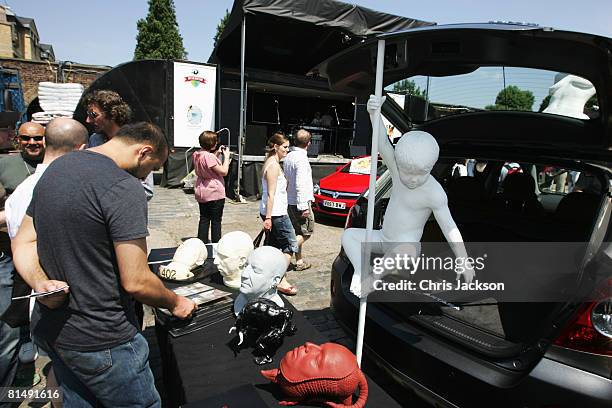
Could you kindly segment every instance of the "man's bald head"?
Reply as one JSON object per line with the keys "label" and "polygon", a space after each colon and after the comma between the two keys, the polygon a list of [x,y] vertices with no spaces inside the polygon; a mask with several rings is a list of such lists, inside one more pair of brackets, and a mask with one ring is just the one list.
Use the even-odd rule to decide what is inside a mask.
{"label": "man's bald head", "polygon": [[311,133],[303,128],[298,130],[294,139],[294,142],[295,146],[302,148],[307,148],[307,147],[311,140]]}
{"label": "man's bald head", "polygon": [[83,145],[87,143],[88,137],[87,129],[80,123],[74,119],[64,118],[55,118],[47,126],[45,134],[47,152],[67,153],[74,150],[78,150]]}
{"label": "man's bald head", "polygon": [[19,135],[26,135],[33,136],[44,135],[45,131],[45,128],[41,125],[37,123],[31,122],[25,122],[19,127],[18,132]]}

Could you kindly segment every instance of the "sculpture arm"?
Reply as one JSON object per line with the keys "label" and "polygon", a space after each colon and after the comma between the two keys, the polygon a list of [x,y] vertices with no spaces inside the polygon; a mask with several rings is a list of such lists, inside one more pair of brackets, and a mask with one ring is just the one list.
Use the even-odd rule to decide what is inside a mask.
{"label": "sculpture arm", "polygon": [[[445,193],[439,192],[442,196],[438,197],[437,204],[432,210],[435,218],[439,225],[454,254],[456,259],[467,259],[468,255],[464,244],[462,236],[449,210]],[[473,264],[469,263],[465,263],[465,270],[463,273],[466,282],[471,282],[474,276]],[[459,279],[459,275],[458,273],[457,279]]]}
{"label": "sculpture arm", "polygon": [[381,111],[382,107],[387,97],[383,97],[379,100],[375,95],[371,95],[367,103],[367,109],[370,116],[372,127],[374,127],[375,119],[376,115],[380,115],[378,138],[378,150],[383,160],[392,173],[394,180],[398,174],[397,166],[395,160],[394,149],[389,139],[385,128]]}

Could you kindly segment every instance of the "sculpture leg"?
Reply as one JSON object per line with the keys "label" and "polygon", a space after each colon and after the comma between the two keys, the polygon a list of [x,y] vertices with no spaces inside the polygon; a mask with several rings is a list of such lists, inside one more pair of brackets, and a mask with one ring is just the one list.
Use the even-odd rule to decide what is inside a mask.
{"label": "sculpture leg", "polygon": [[[342,235],[342,246],[347,256],[351,262],[354,268],[353,276],[351,281],[350,290],[356,296],[361,297],[362,293],[362,282],[366,277],[362,271],[362,245],[365,241],[366,237],[366,230],[357,228],[348,228]],[[382,252],[382,234],[380,230],[372,231],[372,252]]]}

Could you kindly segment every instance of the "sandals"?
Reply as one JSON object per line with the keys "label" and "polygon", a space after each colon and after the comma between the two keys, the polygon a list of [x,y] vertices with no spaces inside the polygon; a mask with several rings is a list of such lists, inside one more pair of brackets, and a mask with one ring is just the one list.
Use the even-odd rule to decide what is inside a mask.
{"label": "sandals", "polygon": [[295,271],[301,271],[309,269],[312,265],[310,263],[304,262],[300,264],[296,264],[294,268]]}
{"label": "sandals", "polygon": [[285,295],[289,296],[293,296],[297,294],[297,289],[295,286],[291,285],[287,288],[277,287],[277,291],[284,294]]}

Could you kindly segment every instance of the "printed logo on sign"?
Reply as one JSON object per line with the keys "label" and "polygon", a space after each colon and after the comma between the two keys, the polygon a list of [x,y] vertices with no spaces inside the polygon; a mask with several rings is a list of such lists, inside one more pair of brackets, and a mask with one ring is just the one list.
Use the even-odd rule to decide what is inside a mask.
{"label": "printed logo on sign", "polygon": [[199,72],[196,68],[192,72],[193,75],[189,75],[185,77],[185,82],[190,82],[193,87],[197,87],[201,84],[206,84],[206,79],[202,77],[198,76]]}

